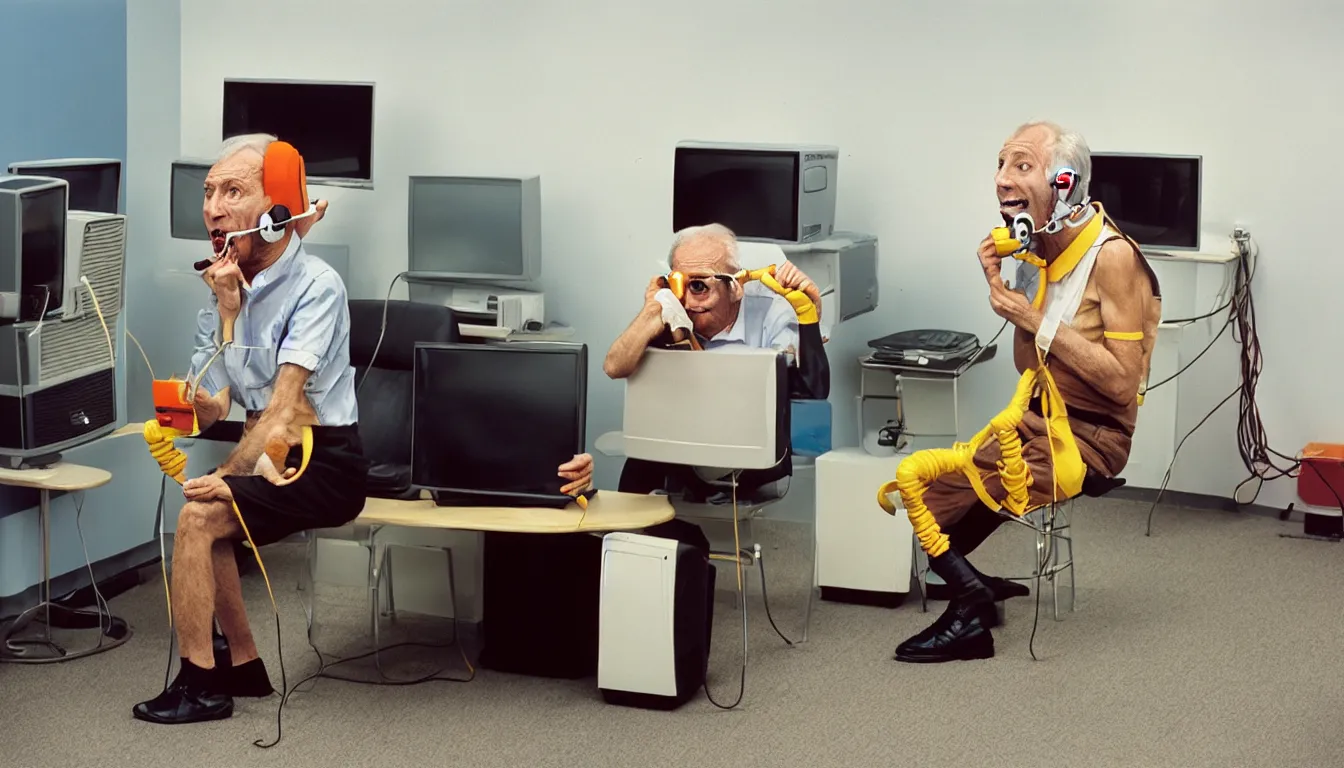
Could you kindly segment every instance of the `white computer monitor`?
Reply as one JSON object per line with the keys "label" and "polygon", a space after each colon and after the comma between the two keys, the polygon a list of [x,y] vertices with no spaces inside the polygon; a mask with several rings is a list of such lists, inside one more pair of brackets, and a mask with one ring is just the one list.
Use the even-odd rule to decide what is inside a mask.
{"label": "white computer monitor", "polygon": [[636,373],[627,379],[622,427],[624,450],[626,457],[697,467],[717,467],[731,469],[769,469],[787,457],[789,443],[788,416],[787,362],[783,353],[768,349],[730,347],[706,351],[650,349],[645,354]]}
{"label": "white computer monitor", "polygon": [[681,141],[675,147],[672,220],[674,232],[690,226],[718,223],[731,228],[740,240],[785,243],[800,243],[826,239],[834,233],[839,148],[831,145],[773,144],[695,141]]}
{"label": "white computer monitor", "polygon": [[8,165],[8,173],[15,175],[65,179],[69,187],[69,210],[75,210],[114,214],[120,213],[120,201],[122,170],[122,160],[109,158],[62,158],[16,162]]}
{"label": "white computer monitor", "polygon": [[412,176],[409,180],[408,203],[408,266],[411,278],[424,280],[532,281],[539,278],[541,270],[541,198],[539,177]]}

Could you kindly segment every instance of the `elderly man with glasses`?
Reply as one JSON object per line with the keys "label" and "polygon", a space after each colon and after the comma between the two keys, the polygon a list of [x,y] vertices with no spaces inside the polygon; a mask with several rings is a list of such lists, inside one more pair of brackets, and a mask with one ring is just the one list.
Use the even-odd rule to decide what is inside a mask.
{"label": "elderly man with glasses", "polygon": [[[819,325],[820,295],[817,286],[797,267],[787,261],[777,267],[772,286],[766,281],[740,281],[734,278],[740,271],[736,235],[722,224],[709,224],[685,229],[675,234],[668,265],[683,278],[684,292],[680,302],[673,298],[667,275],[654,277],[646,289],[644,306],[629,327],[615,340],[604,361],[604,370],[611,379],[627,378],[637,370],[646,348],[682,342],[707,351],[737,345],[788,352],[791,359],[789,390],[792,399],[826,399],[829,394],[829,369]],[[673,490],[693,495],[712,495],[715,491],[695,474],[693,468],[627,458],[620,478],[619,491],[637,493]],[[647,533],[674,538],[706,550],[709,543],[696,525],[675,520],[652,529]],[[792,465],[787,461],[772,469],[744,471],[738,480],[743,493],[790,474]]]}

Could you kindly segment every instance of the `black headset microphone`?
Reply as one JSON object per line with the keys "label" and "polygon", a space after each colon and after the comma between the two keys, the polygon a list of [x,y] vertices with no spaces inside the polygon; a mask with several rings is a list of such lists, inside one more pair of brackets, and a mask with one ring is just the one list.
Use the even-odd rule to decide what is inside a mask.
{"label": "black headset microphone", "polygon": [[193,270],[203,271],[228,252],[234,239],[255,233],[268,243],[278,243],[284,236],[286,224],[315,215],[317,211],[315,201],[306,212],[291,217],[285,205],[275,205],[260,217],[259,226],[255,228],[241,231],[225,233],[225,243],[219,254],[212,257],[200,260],[193,264]]}

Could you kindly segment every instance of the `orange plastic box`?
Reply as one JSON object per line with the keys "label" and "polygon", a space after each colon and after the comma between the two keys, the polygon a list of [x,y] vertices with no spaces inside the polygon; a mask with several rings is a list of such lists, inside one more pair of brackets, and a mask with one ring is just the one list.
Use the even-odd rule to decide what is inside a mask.
{"label": "orange plastic box", "polygon": [[181,379],[153,380],[152,389],[156,418],[161,426],[171,428],[187,436],[193,432],[195,423],[193,407],[184,400],[187,382]]}
{"label": "orange plastic box", "polygon": [[1319,507],[1344,509],[1344,461],[1344,444],[1314,443],[1306,444],[1301,453],[1302,466],[1298,475],[1297,492],[1304,503]]}

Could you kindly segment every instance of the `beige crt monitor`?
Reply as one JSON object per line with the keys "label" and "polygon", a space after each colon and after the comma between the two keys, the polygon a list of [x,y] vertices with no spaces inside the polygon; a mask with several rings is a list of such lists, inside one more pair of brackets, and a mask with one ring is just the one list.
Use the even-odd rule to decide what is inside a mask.
{"label": "beige crt monitor", "polygon": [[649,349],[635,374],[627,379],[623,424],[624,452],[627,457],[689,466],[740,469],[765,469],[775,466],[788,451],[788,415],[787,360],[783,353],[770,349],[735,347],[703,351]]}

